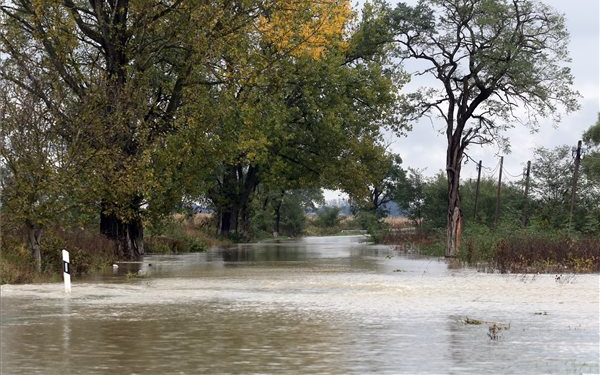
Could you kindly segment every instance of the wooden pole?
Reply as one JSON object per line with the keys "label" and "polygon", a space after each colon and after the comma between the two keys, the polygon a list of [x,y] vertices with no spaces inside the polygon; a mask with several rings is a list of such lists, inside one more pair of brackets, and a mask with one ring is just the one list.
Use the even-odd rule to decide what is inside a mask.
{"label": "wooden pole", "polygon": [[501,156],[500,162],[499,173],[499,177],[497,191],[496,204],[495,221],[495,225],[496,229],[498,227],[500,212],[500,201],[502,177],[503,165],[503,156]]}
{"label": "wooden pole", "polygon": [[572,183],[571,197],[569,215],[569,231],[571,226],[574,207],[575,203],[576,195],[576,188],[578,177],[578,173],[581,157],[581,148],[582,142],[580,139],[578,142],[575,158],[575,166],[573,178]]}
{"label": "wooden pole", "polygon": [[474,220],[478,222],[478,203],[480,192],[480,181],[482,165],[482,161],[480,160],[478,164],[478,174],[476,188],[476,192],[474,208]]}
{"label": "wooden pole", "polygon": [[529,189],[530,175],[531,161],[527,161],[527,166],[525,180],[524,202],[523,210],[522,223],[522,227],[525,228],[528,224],[528,195]]}

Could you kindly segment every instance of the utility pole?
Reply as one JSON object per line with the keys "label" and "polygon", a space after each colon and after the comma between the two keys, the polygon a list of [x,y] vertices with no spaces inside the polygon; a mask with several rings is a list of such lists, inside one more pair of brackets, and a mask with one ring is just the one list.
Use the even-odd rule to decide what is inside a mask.
{"label": "utility pole", "polygon": [[529,190],[530,174],[531,161],[527,161],[527,166],[525,180],[524,202],[523,210],[522,223],[522,227],[524,228],[527,226],[528,222],[528,194]]}
{"label": "utility pole", "polygon": [[499,227],[498,226],[500,213],[500,203],[501,183],[502,179],[503,163],[503,156],[501,156],[500,162],[499,173],[499,177],[497,191],[496,203],[495,222],[495,228]]}
{"label": "utility pole", "polygon": [[482,161],[480,160],[478,164],[478,174],[476,188],[476,192],[474,208],[474,220],[478,222],[478,203],[480,191],[480,181],[482,165]]}
{"label": "utility pole", "polygon": [[571,197],[569,215],[569,230],[571,229],[571,225],[576,196],[576,187],[578,178],[578,174],[581,157],[581,148],[582,142],[580,139],[578,142],[577,148],[575,152],[575,166],[573,178],[572,182]]}

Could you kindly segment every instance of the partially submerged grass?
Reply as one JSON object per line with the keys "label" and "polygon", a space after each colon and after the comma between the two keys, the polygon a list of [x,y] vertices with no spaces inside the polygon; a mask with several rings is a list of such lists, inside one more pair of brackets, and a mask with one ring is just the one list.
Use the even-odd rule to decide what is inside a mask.
{"label": "partially submerged grass", "polygon": [[555,273],[566,272],[581,273],[600,272],[600,240],[591,238],[572,238],[565,236],[548,237],[541,235],[516,235],[499,241],[495,249],[492,263],[501,273],[510,272],[526,273],[535,272]]}
{"label": "partially submerged grass", "polygon": [[511,326],[509,322],[508,324],[499,322],[474,319],[467,317],[463,320],[460,321],[466,325],[475,325],[479,326],[481,325],[485,325],[489,328],[487,334],[490,339],[495,341],[500,338],[500,332],[504,330],[509,330]]}
{"label": "partially submerged grass", "polygon": [[[466,265],[476,266],[482,269],[504,273],[600,273],[600,238],[580,236],[561,231],[549,232],[532,228],[522,229],[505,225],[495,230],[483,225],[472,225],[463,232],[458,261]],[[403,252],[442,257],[446,246],[446,230],[431,231],[409,230],[401,226],[390,231],[386,236],[382,236],[383,243],[396,244],[396,250]]]}
{"label": "partially submerged grass", "polygon": [[10,234],[3,233],[2,240],[2,251],[0,257],[0,284],[8,283],[12,284],[60,281],[62,273],[63,264],[61,251],[66,248],[70,253],[71,269],[72,275],[80,275],[108,268],[115,260],[113,243],[103,236],[90,230],[80,229],[74,229],[70,230],[50,228],[43,232],[41,240],[42,262],[42,272],[38,272],[29,251],[24,233],[17,231]]}
{"label": "partially submerged grass", "polygon": [[197,214],[193,216],[188,216],[177,214],[172,217],[166,219],[160,228],[151,229],[145,239],[146,252],[156,254],[173,254],[206,251],[209,247],[222,245],[225,241],[217,237],[214,233],[214,226],[213,217],[208,214]]}
{"label": "partially submerged grass", "polygon": [[[0,266],[0,284],[14,284],[60,281],[62,276],[62,249],[67,249],[70,254],[72,275],[80,275],[108,269],[117,261],[114,243],[98,232],[98,228],[74,228],[70,229],[60,228],[46,228],[42,234],[41,241],[42,271],[38,272],[29,251],[25,232],[11,228],[10,232],[3,227],[1,239]],[[144,240],[146,253],[179,253],[205,251],[209,246],[223,244],[222,240],[211,234],[211,220],[209,215],[197,215],[193,217],[186,217],[181,215],[172,217],[163,228],[163,232],[153,234],[152,230],[148,230]]]}
{"label": "partially submerged grass", "polygon": [[480,320],[474,319],[467,317],[466,317],[464,321],[464,324],[471,325],[480,325],[484,323]]}

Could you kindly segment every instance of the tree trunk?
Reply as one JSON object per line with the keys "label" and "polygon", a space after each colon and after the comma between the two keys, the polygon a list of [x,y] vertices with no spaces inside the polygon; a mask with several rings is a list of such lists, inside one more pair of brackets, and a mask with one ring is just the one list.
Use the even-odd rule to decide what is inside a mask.
{"label": "tree trunk", "polygon": [[139,216],[131,220],[126,222],[115,215],[103,209],[100,218],[100,232],[114,242],[116,246],[116,254],[119,258],[132,260],[140,258],[145,254],[143,240],[143,223]]}
{"label": "tree trunk", "polygon": [[258,184],[258,167],[250,165],[244,174],[243,168],[238,168],[239,187],[238,206],[240,208],[239,212],[242,224],[241,230],[243,235],[248,235],[250,232],[250,205],[256,188]]}
{"label": "tree trunk", "polygon": [[246,237],[250,232],[250,214],[249,201],[245,201],[242,205],[240,210],[239,211],[239,216],[241,220],[241,234],[245,235]]}
{"label": "tree trunk", "polygon": [[227,236],[237,231],[237,222],[238,210],[233,207],[229,207],[220,212],[219,216],[218,229],[218,234],[220,235]]}
{"label": "tree trunk", "polygon": [[219,218],[217,225],[217,230],[218,234],[226,236],[233,234],[247,234],[250,230],[250,204],[253,193],[258,183],[257,168],[253,166],[249,166],[245,170],[243,166],[237,165],[229,165],[226,168],[223,178],[223,183],[216,189],[210,193],[211,199],[217,207]]}
{"label": "tree trunk", "polygon": [[275,220],[274,225],[273,236],[275,237],[279,236],[280,231],[281,213],[281,209],[283,201],[283,195],[277,204],[275,208]]}
{"label": "tree trunk", "polygon": [[460,238],[462,230],[462,212],[459,204],[449,206],[448,215],[447,243],[447,245],[445,256],[451,258],[457,256],[458,251],[460,247]]}
{"label": "tree trunk", "polygon": [[27,225],[29,248],[30,246],[30,252],[34,260],[37,272],[40,273],[42,269],[41,264],[41,240],[42,228],[34,224],[28,223]]}
{"label": "tree trunk", "polygon": [[462,153],[457,145],[450,144],[448,148],[447,167],[448,188],[447,239],[447,243],[445,257],[456,257],[458,253],[460,245],[460,238],[462,230],[462,212],[461,208],[459,187],[460,181],[460,174],[462,158]]}

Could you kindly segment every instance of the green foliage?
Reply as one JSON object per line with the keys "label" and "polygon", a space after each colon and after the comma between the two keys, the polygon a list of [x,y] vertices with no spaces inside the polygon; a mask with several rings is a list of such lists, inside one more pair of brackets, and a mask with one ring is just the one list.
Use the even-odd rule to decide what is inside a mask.
{"label": "green foliage", "polygon": [[[543,148],[536,149],[536,156],[532,164],[532,181],[531,188],[533,201],[531,224],[542,229],[550,230],[569,227],[569,215],[572,184],[574,173],[574,161],[572,157],[570,147],[566,146],[560,146],[550,150]],[[584,174],[579,175],[577,186],[577,199],[574,209],[571,225],[574,230],[589,233],[598,233],[595,218],[600,217],[600,191],[598,183]]]}
{"label": "green foliage", "polygon": [[425,255],[438,257],[442,257],[445,255],[446,245],[446,231],[443,229],[433,229],[435,230],[428,229],[428,235],[431,240],[425,243],[420,246],[420,252]]}
{"label": "green foliage", "polygon": [[200,238],[189,223],[194,218],[188,218],[184,217],[178,218],[171,216],[164,219],[161,226],[154,226],[152,231],[146,240],[148,252],[156,254],[171,254],[195,252],[203,252],[208,248],[208,244]]}
{"label": "green foliage", "polygon": [[355,217],[355,219],[358,223],[361,229],[366,230],[368,234],[373,237],[377,236],[379,231],[383,229],[383,223],[382,218],[375,213],[368,211],[360,211]]}
{"label": "green foliage", "polygon": [[385,59],[384,62],[389,59],[391,47],[390,42],[393,38],[392,30],[386,20],[387,5],[384,1],[376,0],[366,2],[362,9],[361,19],[350,39],[349,46],[348,59],[352,61],[359,58],[366,59]]}
{"label": "green foliage", "polygon": [[280,233],[286,236],[295,237],[301,235],[304,231],[306,223],[306,212],[301,200],[296,197],[292,196],[287,199],[284,199],[281,205]]}
{"label": "green foliage", "polygon": [[402,160],[399,155],[392,154],[385,152],[385,148],[381,146],[376,145],[371,149],[360,157],[359,161],[359,165],[355,170],[356,174],[351,180],[354,187],[347,190],[353,203],[353,210],[359,212],[366,211],[371,213],[380,218],[387,215],[384,205],[394,200],[396,194],[400,186],[406,185],[406,173],[401,167]]}
{"label": "green foliage", "polygon": [[[547,272],[555,273],[572,272],[598,272],[600,265],[600,240],[597,236],[574,236],[566,231],[560,230],[550,231],[533,227],[523,229],[510,222],[502,222],[497,229],[493,229],[486,225],[478,224],[471,224],[466,227],[463,233],[460,251],[457,257],[463,262],[490,271],[495,271],[516,273]],[[444,256],[445,234],[441,232],[434,232],[429,235],[434,241],[421,247],[421,253],[434,256]]]}
{"label": "green foliage", "polygon": [[428,229],[443,228],[447,225],[447,189],[448,191],[447,180],[444,174],[440,172],[424,186],[424,204],[422,210],[423,226]]}
{"label": "green foliage", "polygon": [[38,274],[37,269],[33,259],[29,254],[29,250],[26,244],[15,235],[7,235],[4,232],[0,239],[2,251],[0,254],[0,284],[31,283],[40,279],[40,274]]}
{"label": "green foliage", "polygon": [[105,237],[93,231],[78,229],[67,230],[51,227],[46,230],[41,242],[42,258],[41,272],[37,273],[37,267],[31,257],[29,257],[26,242],[23,237],[25,233],[19,232],[3,233],[2,240],[2,251],[0,261],[0,267],[1,283],[26,283],[55,280],[62,274],[63,264],[61,253],[63,249],[69,250],[72,274],[77,276],[106,269],[115,261],[114,252],[114,244]]}
{"label": "green foliage", "polygon": [[[475,216],[475,204],[477,184],[476,180],[465,181],[462,185],[461,190],[461,200],[463,215],[463,220],[468,223],[475,223],[484,224],[490,227],[495,226],[495,218],[497,194],[497,179],[490,177],[480,179],[479,198],[477,204],[477,216]],[[524,199],[522,188],[518,185],[511,183],[503,183],[501,188],[500,207],[500,222],[511,222],[518,227],[523,207]]]}
{"label": "green foliage", "polygon": [[590,181],[594,181],[597,189],[600,185],[600,114],[599,112],[598,119],[594,125],[590,126],[583,135],[583,139],[585,142],[588,149],[585,153],[582,163],[582,167],[585,174]]}
{"label": "green foliage", "polygon": [[338,207],[330,207],[326,206],[321,208],[318,212],[316,217],[314,223],[317,227],[324,228],[338,228],[341,220],[340,215],[341,209]]}
{"label": "green foliage", "polygon": [[592,211],[593,212],[588,212],[584,218],[583,224],[581,228],[581,232],[587,234],[596,234],[600,233],[600,217],[597,209],[596,212]]}
{"label": "green foliage", "polygon": [[[226,4],[182,1],[173,3],[150,1],[80,3],[68,1],[1,4],[0,73],[2,132],[3,212],[18,226],[25,224],[37,233],[49,223],[58,223],[71,215],[78,221],[101,223],[101,231],[120,244],[117,251],[129,257],[143,255],[142,236],[144,223],[158,224],[172,213],[182,199],[210,199],[217,211],[222,231],[248,232],[255,190],[262,183],[271,191],[343,186],[364,149],[377,149],[382,125],[399,130],[404,124],[396,119],[396,89],[408,79],[394,66],[385,66],[385,49],[372,40],[383,30],[367,26],[369,19],[350,26],[350,2],[346,0],[315,4],[301,0],[284,13],[276,3],[249,0],[232,7]],[[301,233],[304,219],[296,203],[281,201],[283,231]]]}
{"label": "green foliage", "polygon": [[67,231],[60,229],[48,231],[47,235],[43,237],[42,244],[42,249],[43,269],[49,273],[60,273],[62,269],[62,258],[61,251],[65,248],[70,254],[70,258],[72,273],[76,275],[81,275],[108,268],[115,261],[114,252],[114,243],[104,236],[93,231],[79,229]]}
{"label": "green foliage", "polygon": [[499,242],[506,238],[511,236],[520,230],[519,224],[512,221],[505,220],[500,222],[497,228],[482,224],[471,224],[467,225],[463,233],[461,244],[461,248],[458,255],[460,259],[471,264],[487,263],[491,261],[495,255],[495,250]]}
{"label": "green foliage", "polygon": [[[553,150],[541,149],[536,150],[536,156],[532,163],[530,195],[526,207],[523,189],[523,182],[502,184],[500,203],[500,222],[516,227],[521,226],[523,215],[528,214],[530,225],[540,230],[559,230],[568,228],[569,220],[569,211],[573,173],[573,161],[568,147],[562,146]],[[463,182],[460,192],[463,217],[463,221],[467,227],[474,224],[487,226],[491,228],[495,225],[495,219],[497,188],[497,181],[492,178],[481,178],[477,215],[475,217],[476,179]],[[593,234],[599,233],[597,219],[600,215],[600,195],[597,185],[585,176],[580,175],[577,187],[577,199],[571,226],[576,230],[584,233]],[[433,178],[426,181],[423,186],[423,205],[421,210],[424,227],[430,229],[446,227],[447,182],[444,174],[440,173]]]}
{"label": "green foliage", "polygon": [[422,222],[424,205],[426,200],[425,191],[425,186],[427,185],[427,181],[422,172],[422,171],[408,167],[408,174],[396,187],[394,194],[394,200],[402,209],[406,211],[407,215],[413,222],[417,226],[421,226]]}
{"label": "green foliage", "polygon": [[206,244],[190,236],[178,233],[174,236],[151,236],[146,239],[147,251],[152,254],[175,254],[206,251],[207,247]]}
{"label": "green foliage", "polygon": [[[22,87],[10,84],[5,79],[0,79],[0,166],[0,206],[2,218],[6,228],[12,231],[20,231],[24,226],[30,233],[29,251],[36,260],[37,266],[41,271],[39,239],[48,225],[85,225],[90,219],[90,207],[83,203],[86,180],[82,171],[84,160],[90,155],[78,147],[80,143],[74,140],[70,143],[73,148],[67,148],[67,143],[52,121],[52,111],[44,105],[44,101]],[[48,85],[50,82],[42,81],[37,83]],[[28,84],[34,84],[28,79]]]}
{"label": "green foliage", "polygon": [[589,144],[592,145],[600,145],[600,114],[599,112],[598,117],[596,123],[586,130],[583,136],[584,141]]}
{"label": "green foliage", "polygon": [[321,189],[301,189],[299,190],[294,190],[275,192],[260,192],[258,193],[253,206],[254,214],[252,218],[254,237],[271,236],[275,231],[280,235],[291,237],[295,237],[303,234],[305,230],[307,222],[306,215],[308,211],[314,211],[316,208],[315,204],[322,204],[324,201]]}
{"label": "green foliage", "polygon": [[[449,82],[456,103],[444,101],[443,105],[465,106],[467,116],[459,121],[468,121],[470,116],[478,116],[471,127],[463,129],[458,122],[453,125],[466,135],[465,142],[477,139],[488,144],[492,139],[487,137],[509,126],[508,119],[517,115],[510,111],[513,103],[532,109],[529,121],[536,126],[537,116],[558,115],[557,103],[569,110],[577,109],[578,93],[571,89],[572,77],[570,69],[564,65],[569,61],[567,45],[568,35],[564,17],[548,6],[540,2],[527,0],[516,5],[506,0],[479,0],[467,3],[446,3],[435,0],[426,0],[413,7],[401,3],[394,9],[389,10],[388,20],[396,35],[395,41],[399,47],[396,52],[399,57],[417,59],[429,64],[433,68],[426,71],[442,83]],[[420,91],[418,107],[427,111],[441,108],[439,98],[448,98],[449,94],[441,84],[436,90]],[[441,71],[436,68],[445,64],[456,65],[454,69]],[[471,38],[462,37],[463,33],[475,36]],[[486,126],[476,126],[480,119]],[[467,61],[461,58],[468,55]],[[492,93],[502,94],[495,97]]]}
{"label": "green foliage", "polygon": [[[380,152],[381,125],[392,125],[396,101],[393,71],[384,71],[382,64],[358,60],[348,64],[346,51],[333,49],[320,60],[296,57],[277,61],[278,70],[270,75],[259,76],[262,84],[244,86],[240,96],[237,90],[225,91],[215,88],[213,93],[220,101],[214,107],[220,108],[212,122],[217,124],[215,140],[222,143],[229,151],[208,178],[213,182],[207,194],[222,219],[220,225],[222,232],[237,231],[246,232],[250,225],[248,211],[257,187],[263,183],[266,190],[294,190],[320,187],[339,188],[349,192],[363,189],[362,182],[368,179],[371,169],[364,167],[364,159]],[[205,110],[194,110],[198,115],[207,116]]]}

